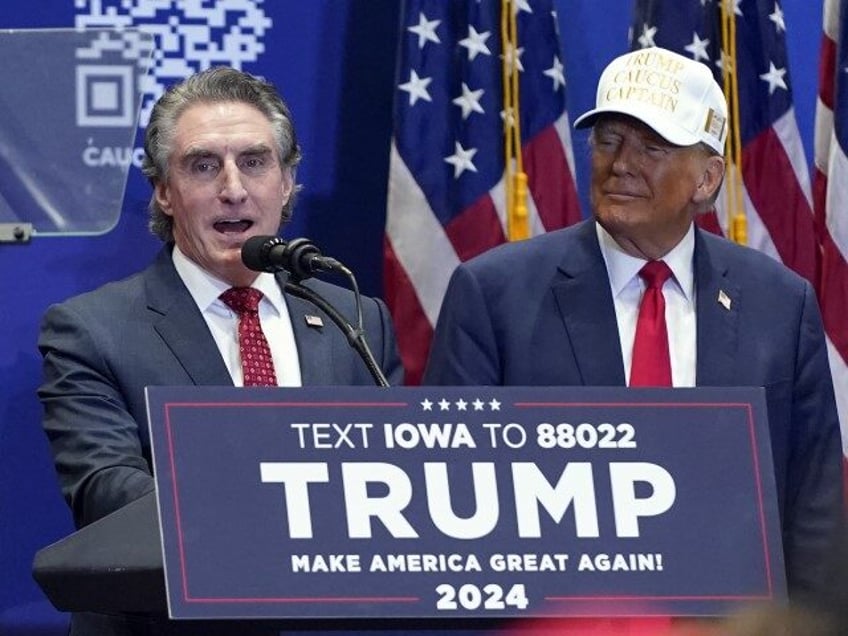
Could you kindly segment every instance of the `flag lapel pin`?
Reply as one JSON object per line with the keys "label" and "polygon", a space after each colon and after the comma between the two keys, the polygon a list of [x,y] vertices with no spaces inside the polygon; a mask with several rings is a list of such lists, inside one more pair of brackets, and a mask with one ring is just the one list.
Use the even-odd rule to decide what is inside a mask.
{"label": "flag lapel pin", "polygon": [[304,318],[307,325],[312,328],[322,328],[324,325],[322,318],[319,316],[310,314],[306,314]]}

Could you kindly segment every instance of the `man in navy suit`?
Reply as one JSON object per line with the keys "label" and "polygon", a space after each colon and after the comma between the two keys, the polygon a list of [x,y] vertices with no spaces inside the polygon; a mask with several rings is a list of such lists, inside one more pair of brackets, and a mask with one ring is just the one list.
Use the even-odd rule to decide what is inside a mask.
{"label": "man in navy suit", "polygon": [[821,588],[842,509],[841,449],[837,413],[819,309],[811,284],[768,256],[698,229],[694,217],[712,207],[724,177],[723,149],[727,132],[727,108],[723,93],[706,66],[666,50],[653,48],[627,54],[611,62],[600,77],[596,107],[576,120],[576,127],[591,127],[593,219],[527,241],[503,245],[459,266],[452,276],[437,325],[424,383],[446,385],[638,385],[631,376],[639,303],[646,286],[638,272],[650,261],[664,261],[673,275],[663,284],[670,362],[670,386],[765,386],[790,595],[807,599]]}
{"label": "man in navy suit", "polygon": [[[243,385],[237,330],[238,317],[219,297],[231,287],[251,287],[263,292],[259,307],[260,325],[269,343],[277,384],[284,386],[317,385],[374,385],[372,375],[341,332],[321,310],[284,292],[285,275],[253,272],[242,263],[241,248],[248,238],[258,235],[276,235],[291,213],[297,187],[295,179],[300,152],[289,110],[272,85],[235,69],[215,68],[195,75],[166,91],[154,108],[146,132],[143,170],[153,184],[150,227],[166,243],[150,267],[136,275],[51,307],[44,318],[38,345],[44,358],[44,382],[38,393],[44,407],[44,421],[62,488],[78,527],[86,526],[154,490],[144,390],[147,385]],[[245,633],[243,625],[171,623],[163,617],[78,614],[72,619],[72,634],[190,634]],[[400,383],[403,374],[386,305],[375,299],[363,299],[364,326],[377,362],[391,383]],[[354,294],[346,289],[318,281],[305,282],[345,316],[356,316]]]}

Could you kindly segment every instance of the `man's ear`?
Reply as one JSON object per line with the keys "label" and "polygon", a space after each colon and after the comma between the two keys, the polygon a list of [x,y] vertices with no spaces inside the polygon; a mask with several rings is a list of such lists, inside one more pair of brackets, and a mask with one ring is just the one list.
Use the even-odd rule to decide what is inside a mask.
{"label": "man's ear", "polygon": [[293,194],[294,186],[294,179],[291,168],[287,167],[283,168],[282,188],[282,192],[284,200],[284,206],[289,200]]}
{"label": "man's ear", "polygon": [[694,203],[702,203],[709,200],[714,196],[721,185],[724,177],[725,169],[725,162],[723,157],[716,155],[710,155],[705,159],[702,172],[693,197]]}
{"label": "man's ear", "polygon": [[170,192],[165,182],[161,181],[157,181],[154,187],[154,195],[156,202],[163,213],[169,216],[172,216],[170,197]]}

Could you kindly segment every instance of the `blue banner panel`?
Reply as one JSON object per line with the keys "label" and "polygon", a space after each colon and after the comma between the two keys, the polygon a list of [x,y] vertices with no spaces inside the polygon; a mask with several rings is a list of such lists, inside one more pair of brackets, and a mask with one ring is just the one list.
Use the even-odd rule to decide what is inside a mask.
{"label": "blue banner panel", "polygon": [[656,615],[723,615],[750,603],[786,599],[775,488],[762,388],[672,389],[476,387],[330,387],[251,389],[203,387],[150,387],[148,396],[170,615],[176,618],[534,617]]}

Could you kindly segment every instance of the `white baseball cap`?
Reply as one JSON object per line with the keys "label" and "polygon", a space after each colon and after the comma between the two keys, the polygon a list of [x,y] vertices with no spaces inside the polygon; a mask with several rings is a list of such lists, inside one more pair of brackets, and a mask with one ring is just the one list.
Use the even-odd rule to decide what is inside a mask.
{"label": "white baseball cap", "polygon": [[574,126],[580,128],[591,127],[602,113],[618,113],[628,115],[642,121],[670,143],[681,146],[688,146],[703,142],[722,155],[727,134],[727,103],[721,88],[706,65],[666,49],[653,47],[631,52],[614,59],[603,71],[598,84],[595,108],[576,118]]}

